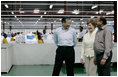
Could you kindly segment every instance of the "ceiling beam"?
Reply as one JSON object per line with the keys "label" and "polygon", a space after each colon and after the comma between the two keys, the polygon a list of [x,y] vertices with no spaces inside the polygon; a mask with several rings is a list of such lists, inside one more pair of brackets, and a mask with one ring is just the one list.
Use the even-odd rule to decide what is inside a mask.
{"label": "ceiling beam", "polygon": [[[18,16],[56,16],[61,17],[65,16],[72,17],[91,17],[91,15],[15,15]],[[15,16],[13,15],[0,15],[5,17],[8,16]],[[101,16],[107,17],[115,17],[113,16],[108,16],[104,15],[106,16],[103,15]],[[95,16],[99,16],[101,15],[92,15]]]}
{"label": "ceiling beam", "polygon": [[[68,3],[67,6],[91,6],[95,4],[89,4],[91,3],[86,4],[82,3],[84,4],[80,3]],[[42,5],[46,6],[44,5],[50,5],[51,3],[22,3],[22,5]],[[53,3],[52,2],[53,6],[64,6],[66,4],[62,3]],[[97,3],[99,4],[95,3],[99,6],[114,6],[114,4],[101,4]],[[9,5],[21,5],[20,3],[9,3],[5,2]],[[1,5],[4,5],[6,3],[1,3]]]}
{"label": "ceiling beam", "polygon": [[[19,10],[16,11],[12,10],[5,11],[1,10],[1,12],[19,12]],[[40,12],[58,12],[58,10],[56,11],[45,11],[41,10]],[[90,12],[88,13],[95,12],[99,12],[97,11],[78,11],[81,12]],[[26,11],[25,9],[25,12],[33,12],[33,9],[32,11],[28,10]],[[66,12],[74,12],[72,11],[63,11]],[[104,13],[109,12],[111,11],[104,11]]]}

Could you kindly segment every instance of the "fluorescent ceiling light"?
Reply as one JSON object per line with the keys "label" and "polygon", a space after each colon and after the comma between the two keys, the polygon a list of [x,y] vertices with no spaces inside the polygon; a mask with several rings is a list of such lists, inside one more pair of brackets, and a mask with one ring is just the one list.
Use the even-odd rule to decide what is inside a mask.
{"label": "fluorescent ceiling light", "polygon": [[82,22],[83,19],[84,18],[80,19]]}
{"label": "fluorescent ceiling light", "polygon": [[114,14],[114,10],[110,13],[113,14]]}
{"label": "fluorescent ceiling light", "polygon": [[100,10],[99,13],[101,14],[103,11],[104,10]]}
{"label": "fluorescent ceiling light", "polygon": [[46,12],[43,13],[46,14]]}
{"label": "fluorescent ceiling light", "polygon": [[94,18],[96,16],[91,16],[91,18]]}
{"label": "fluorescent ceiling light", "polygon": [[35,8],[34,11],[34,13],[39,13],[39,9],[37,8]]}
{"label": "fluorescent ceiling light", "polygon": [[94,9],[98,7],[98,5],[94,5],[90,8],[93,9]]}
{"label": "fluorescent ceiling light", "polygon": [[5,21],[4,23],[6,23]]}
{"label": "fluorescent ceiling light", "polygon": [[19,13],[24,13],[23,8],[19,8]]}
{"label": "fluorescent ceiling light", "polygon": [[35,26],[38,22],[38,21],[33,25]]}
{"label": "fluorescent ceiling light", "polygon": [[19,21],[20,23],[22,22],[20,21]]}
{"label": "fluorescent ceiling light", "polygon": [[107,14],[105,15],[114,14],[114,10],[110,12],[105,13]]}
{"label": "fluorescent ceiling light", "polygon": [[53,5],[52,4],[48,7],[51,9],[52,9]]}
{"label": "fluorescent ceiling light", "polygon": [[11,13],[14,14],[13,10]]}
{"label": "fluorescent ceiling light", "polygon": [[22,22],[19,20],[19,22],[20,22],[22,26],[24,26]]}
{"label": "fluorescent ceiling light", "polygon": [[24,11],[20,11],[20,13],[24,13]]}
{"label": "fluorescent ceiling light", "polygon": [[112,14],[111,13],[111,12],[107,12],[106,15]]}
{"label": "fluorescent ceiling light", "polygon": [[60,13],[64,13],[64,9],[61,9],[57,12]]}
{"label": "fluorescent ceiling light", "polygon": [[14,17],[17,18],[16,14]]}
{"label": "fluorescent ceiling light", "polygon": [[78,10],[76,9],[71,13],[78,14],[79,14],[79,8]]}
{"label": "fluorescent ceiling light", "polygon": [[96,12],[97,15],[99,12]]}
{"label": "fluorescent ceiling light", "polygon": [[43,16],[39,17],[42,18],[42,17]]}
{"label": "fluorescent ceiling light", "polygon": [[7,4],[4,4],[6,8],[9,8]]}
{"label": "fluorescent ceiling light", "polygon": [[83,24],[85,22],[82,21],[81,23]]}

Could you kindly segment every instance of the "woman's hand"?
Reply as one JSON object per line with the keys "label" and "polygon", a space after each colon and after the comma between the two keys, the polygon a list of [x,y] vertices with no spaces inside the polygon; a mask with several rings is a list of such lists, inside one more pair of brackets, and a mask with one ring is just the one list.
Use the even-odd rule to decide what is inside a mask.
{"label": "woman's hand", "polygon": [[96,66],[96,58],[94,58],[94,63]]}
{"label": "woman's hand", "polygon": [[81,60],[80,60],[83,65],[84,63],[82,57]]}

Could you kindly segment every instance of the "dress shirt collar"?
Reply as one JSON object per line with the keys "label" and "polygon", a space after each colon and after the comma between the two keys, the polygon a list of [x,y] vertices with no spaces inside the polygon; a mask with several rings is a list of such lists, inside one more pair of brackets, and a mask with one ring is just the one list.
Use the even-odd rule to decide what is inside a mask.
{"label": "dress shirt collar", "polygon": [[62,28],[62,30],[69,30],[70,26],[68,29],[64,29],[63,25]]}
{"label": "dress shirt collar", "polygon": [[103,27],[99,28],[99,30],[104,30],[106,26],[105,24]]}
{"label": "dress shirt collar", "polygon": [[105,29],[106,25],[105,25],[101,28],[104,29]]}

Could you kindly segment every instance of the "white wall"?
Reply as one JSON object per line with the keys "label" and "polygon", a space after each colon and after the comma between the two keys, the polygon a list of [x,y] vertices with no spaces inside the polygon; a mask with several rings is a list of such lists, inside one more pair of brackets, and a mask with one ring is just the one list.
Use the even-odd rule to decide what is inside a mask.
{"label": "white wall", "polygon": [[[45,64],[49,64],[53,65],[54,63],[56,51],[56,47],[57,48],[55,44],[13,44],[13,65],[36,65]],[[75,63],[80,63],[80,57],[81,47],[81,43],[79,43],[75,46],[74,50],[75,48]],[[113,53],[112,62],[117,62],[117,43],[115,43],[113,49]]]}

